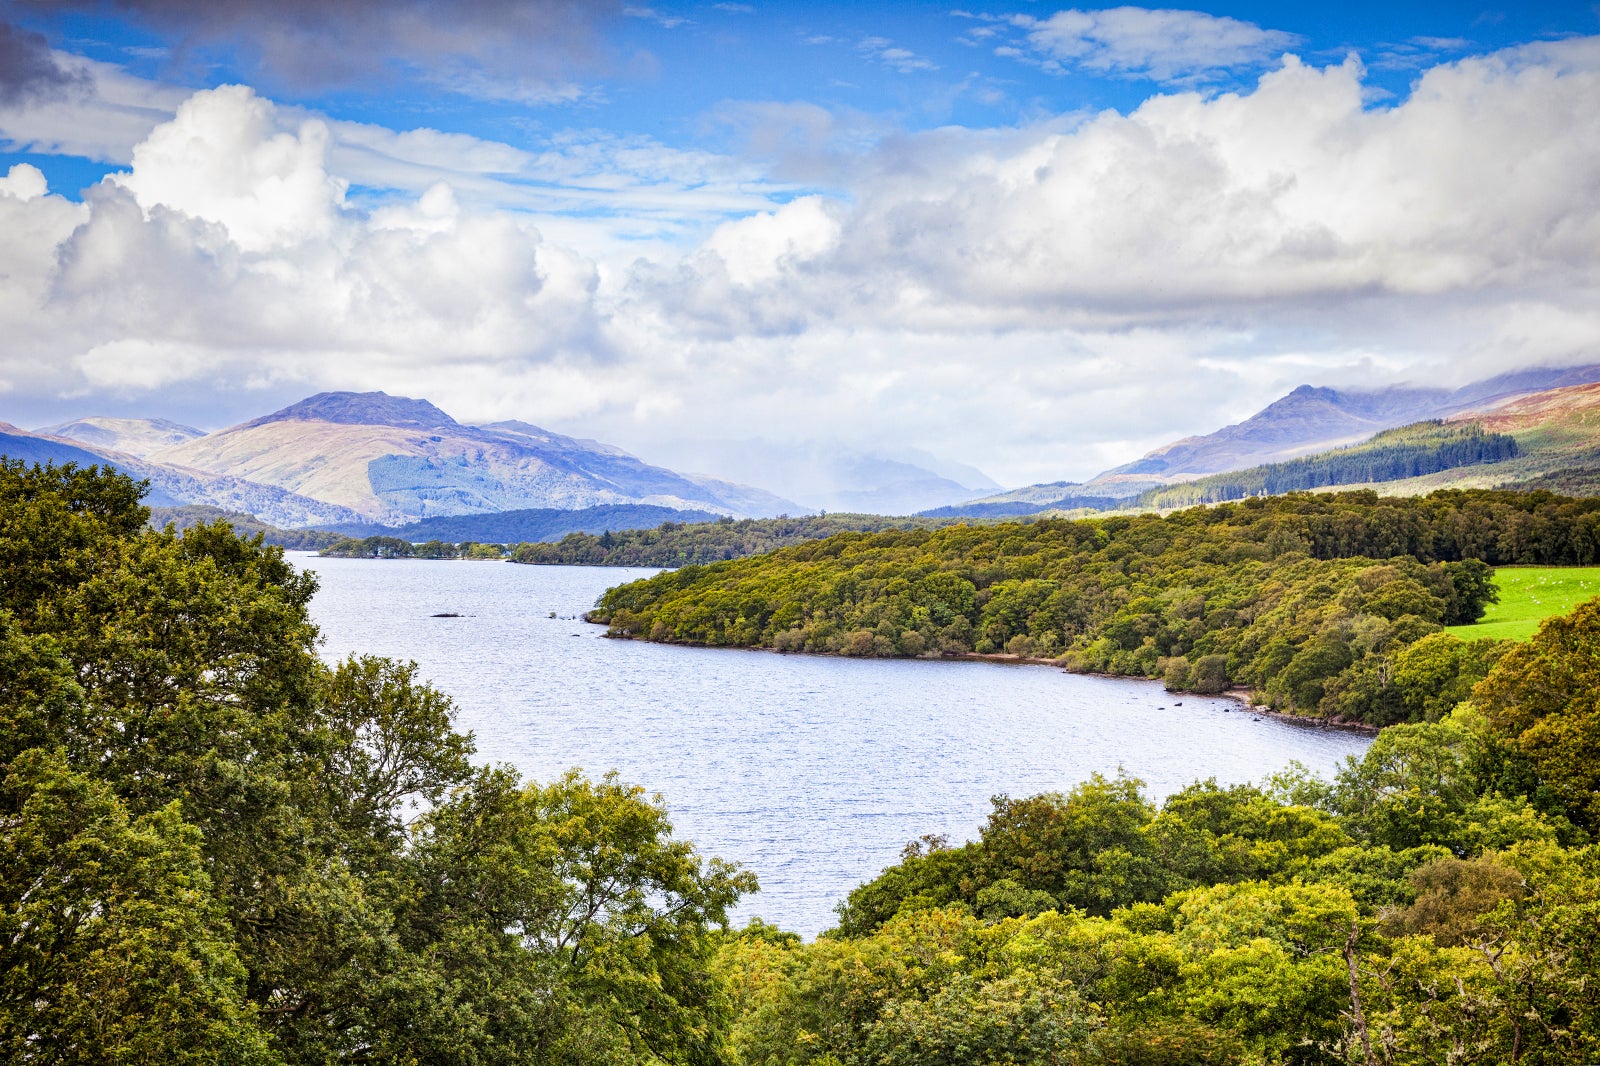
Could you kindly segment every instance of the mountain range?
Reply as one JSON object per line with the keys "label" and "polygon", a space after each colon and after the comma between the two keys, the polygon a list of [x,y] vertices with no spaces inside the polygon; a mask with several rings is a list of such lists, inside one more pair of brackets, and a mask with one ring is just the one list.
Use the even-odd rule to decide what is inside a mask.
{"label": "mountain range", "polygon": [[1173,442],[1084,482],[1041,483],[1005,492],[978,470],[915,451],[888,455],[823,444],[780,445],[760,440],[679,442],[665,449],[674,466],[716,473],[680,473],[601,442],[558,434],[521,421],[462,424],[427,400],[373,393],[325,392],[227,429],[210,432],[159,419],[87,417],[31,431],[0,422],[0,453],[15,460],[110,464],[151,484],[148,503],[160,507],[199,505],[246,513],[279,527],[454,534],[453,518],[507,516],[492,528],[474,520],[464,535],[485,540],[509,521],[519,533],[618,522],[693,521],[711,515],[758,517],[823,510],[994,518],[1082,508],[1115,510],[1156,489],[1225,473],[1258,470],[1347,447],[1386,430],[1426,421],[1478,422],[1486,432],[1510,434],[1521,448],[1514,458],[1458,468],[1424,467],[1429,473],[1385,484],[1385,491],[1423,491],[1445,485],[1532,484],[1583,491],[1600,487],[1600,365],[1520,370],[1454,390],[1410,387],[1354,391],[1302,385],[1238,424]]}
{"label": "mountain range", "polygon": [[[763,478],[757,489],[732,478],[683,473],[648,462],[610,444],[558,434],[522,421],[464,425],[427,400],[368,393],[320,393],[267,415],[212,433],[161,419],[85,417],[31,431],[4,425],[0,452],[26,460],[109,464],[150,482],[153,506],[197,505],[248,512],[277,526],[392,529],[455,516],[488,516],[511,512],[589,511],[586,520],[694,520],[703,516],[757,517],[846,508],[900,512],[969,498],[1000,487],[977,470],[918,453],[893,458],[820,446],[789,450],[758,442],[734,442],[721,453],[738,461],[720,463],[703,447],[695,455],[709,466]],[[772,484],[802,489],[801,500],[769,490]]]}

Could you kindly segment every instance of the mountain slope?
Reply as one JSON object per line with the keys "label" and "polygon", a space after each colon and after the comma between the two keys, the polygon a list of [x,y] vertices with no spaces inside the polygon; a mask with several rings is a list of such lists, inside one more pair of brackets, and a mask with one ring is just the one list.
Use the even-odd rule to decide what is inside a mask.
{"label": "mountain slope", "polygon": [[150,482],[150,488],[143,502],[150,507],[172,507],[195,504],[251,513],[276,526],[290,527],[360,521],[362,516],[347,508],[292,493],[276,486],[266,485],[227,475],[156,462],[106,448],[23,430],[0,422],[0,455],[30,463],[44,463],[110,466],[131,477]]}
{"label": "mountain slope", "polygon": [[156,450],[181,444],[204,435],[203,431],[164,419],[142,419],[93,416],[32,431],[38,434],[63,438],[139,457],[145,456]]}
{"label": "mountain slope", "polygon": [[480,426],[463,425],[427,401],[369,393],[323,393],[263,417],[154,453],[157,459],[258,481],[350,508],[371,521],[394,525],[434,516],[489,513],[536,507],[574,509],[613,504],[645,504],[739,515],[796,510],[798,505],[756,490],[692,479],[648,463],[609,445],[567,437],[519,421]]}
{"label": "mountain slope", "polygon": [[1137,461],[1108,471],[1087,484],[1118,475],[1155,476],[1167,482],[1286,460],[1362,440],[1382,430],[1479,409],[1521,394],[1600,381],[1600,364],[1574,368],[1536,368],[1508,373],[1454,390],[1415,388],[1372,390],[1344,390],[1301,386],[1245,421],[1203,436],[1187,438],[1159,448]]}
{"label": "mountain slope", "polygon": [[[1096,505],[1097,499],[1111,497],[1129,500],[1164,485],[1311,456],[1364,441],[1382,431],[1422,421],[1458,417],[1515,401],[1521,395],[1600,383],[1600,364],[1566,368],[1534,368],[1510,372],[1454,390],[1407,387],[1373,390],[1343,390],[1302,385],[1244,421],[1204,435],[1185,438],[1163,446],[1132,462],[1106,471],[1083,483],[1061,482],[1035,485],[976,499],[954,510],[977,515],[992,513],[999,507],[1019,514]],[[1507,473],[1494,464],[1478,471],[1439,474],[1442,481],[1492,479]],[[1537,468],[1540,459],[1523,466]]]}

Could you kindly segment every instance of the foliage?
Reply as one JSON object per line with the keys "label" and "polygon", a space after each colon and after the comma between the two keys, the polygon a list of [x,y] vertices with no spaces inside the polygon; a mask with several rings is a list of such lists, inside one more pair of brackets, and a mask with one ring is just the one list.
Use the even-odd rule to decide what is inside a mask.
{"label": "foliage", "polygon": [[[1465,701],[1437,721],[1392,727],[1327,785],[1293,772],[1274,779],[1269,790],[1202,782],[1152,805],[1133,780],[1092,778],[1067,795],[1001,798],[978,839],[955,848],[934,837],[909,845],[902,861],[849,895],[837,929],[806,945],[756,925],[724,943],[716,964],[738,1007],[730,1048],[738,1064],[874,1064],[888,1062],[1352,1064],[1358,1066],[1554,1065],[1594,1060],[1600,1049],[1600,855],[1577,826],[1589,797],[1572,795],[1547,813],[1529,803],[1544,787],[1536,769],[1523,792],[1508,791],[1501,751],[1527,715],[1583,721],[1588,711],[1577,695],[1600,637],[1599,600],[1535,643],[1495,662],[1473,701],[1522,709],[1488,717]],[[1538,690],[1548,702],[1524,707],[1536,677],[1572,684]]]}
{"label": "foliage", "polygon": [[248,537],[262,533],[264,543],[292,550],[318,550],[346,539],[342,534],[317,529],[283,529],[265,522],[253,515],[209,505],[190,504],[170,507],[149,507],[151,527],[159,530],[171,523],[179,532],[196,525],[211,524],[221,521],[227,522],[237,534]]}
{"label": "foliage", "polygon": [[1584,603],[1569,615],[1548,619],[1531,640],[1513,648],[1475,692],[1475,701],[1507,740],[1508,750],[1525,764],[1575,820],[1591,828],[1600,828],[1600,638],[1600,597]]}
{"label": "foliage", "polygon": [[509,771],[473,769],[471,738],[451,730],[449,700],[416,680],[414,667],[366,657],[324,666],[305,609],[316,586],[257,537],[243,541],[224,523],[150,531],[137,486],[114,473],[2,464],[0,471],[0,833],[0,1044],[7,1061],[49,1063],[590,1063],[715,1061],[725,1024],[724,994],[706,972],[715,930],[754,878],[676,841],[660,803],[613,779],[525,784]]}
{"label": "foliage", "polygon": [[502,545],[465,542],[458,544],[435,540],[422,543],[415,543],[392,536],[370,536],[361,539],[343,538],[321,549],[319,555],[326,557],[384,559],[477,560],[502,560],[506,558],[506,550]]}
{"label": "foliage", "polygon": [[[759,556],[679,569],[608,590],[590,616],[616,635],[674,642],[875,656],[998,653],[1058,657],[1070,669],[1163,678],[1175,690],[1217,692],[1233,685],[1251,686],[1262,701],[1285,710],[1380,725],[1437,716],[1451,705],[1403,683],[1409,668],[1396,666],[1399,651],[1440,628],[1477,619],[1494,597],[1490,566],[1510,563],[1578,564],[1600,559],[1600,500],[1567,500],[1544,493],[1452,491],[1421,499],[1381,498],[1370,492],[1254,499],[1172,514],[841,534]],[[1441,639],[1429,647],[1457,692],[1481,678],[1497,653],[1490,645]]]}

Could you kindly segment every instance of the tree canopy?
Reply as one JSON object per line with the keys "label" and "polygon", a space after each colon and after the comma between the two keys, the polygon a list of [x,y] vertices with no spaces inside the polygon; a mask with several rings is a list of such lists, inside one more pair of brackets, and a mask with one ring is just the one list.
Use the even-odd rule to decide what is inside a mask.
{"label": "tree canopy", "polygon": [[754,879],[676,839],[661,802],[613,778],[524,783],[510,770],[475,767],[472,737],[452,731],[449,699],[417,680],[413,666],[364,657],[329,666],[317,659],[307,605],[316,586],[258,538],[242,540],[224,523],[149,531],[138,485],[112,472],[0,464],[0,869],[0,1049],[14,1063],[534,1063],[707,1062],[715,1060],[727,1006],[706,965],[728,908]]}

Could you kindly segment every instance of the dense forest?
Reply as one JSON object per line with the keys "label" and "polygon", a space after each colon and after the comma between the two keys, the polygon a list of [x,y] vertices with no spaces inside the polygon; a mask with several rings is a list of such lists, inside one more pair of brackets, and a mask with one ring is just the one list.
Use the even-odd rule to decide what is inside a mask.
{"label": "dense forest", "polygon": [[836,930],[810,944],[757,924],[728,941],[716,963],[738,1007],[730,1037],[733,1061],[751,1066],[1071,1063],[1407,1066],[1558,1066],[1600,1061],[1600,849],[1590,842],[1600,823],[1600,606],[1597,599],[1506,654],[1464,702],[1437,721],[1391,727],[1330,783],[1291,769],[1256,787],[1199,782],[1154,805],[1135,779],[1094,777],[1067,794],[997,799],[979,839],[954,847],[936,837],[909,844],[901,861],[849,895]]}
{"label": "dense forest", "polygon": [[813,516],[734,520],[730,518],[708,523],[669,522],[653,529],[607,532],[599,536],[580,533],[570,534],[557,543],[518,544],[511,558],[518,563],[672,567],[701,564],[747,556],[844,532],[877,532],[887,530],[937,528],[957,520],[920,517],[901,518],[859,514],[830,514]]}
{"label": "dense forest", "polygon": [[[1546,623],[1530,642],[1463,651],[1435,631],[1407,645],[1422,720],[1385,729],[1363,758],[1326,783],[1292,768],[1255,786],[1198,782],[1157,804],[1137,780],[1095,776],[1065,794],[997,798],[978,839],[923,838],[839,906],[839,927],[811,943],[757,921],[728,930],[729,908],[755,879],[676,838],[660,801],[613,777],[539,782],[477,765],[447,697],[419,682],[411,666],[365,657],[323,664],[306,610],[315,582],[225,524],[148,528],[137,486],[120,475],[0,463],[0,1060],[22,1064],[439,1064],[439,1066],[1554,1066],[1600,1060],[1600,599]],[[1513,555],[1557,561],[1592,549],[1592,510],[1549,495],[1455,494],[1392,510],[1381,524],[1371,497],[1287,501],[1270,522],[1273,549],[1311,564],[1395,569],[1382,585],[1340,584],[1342,569],[1326,571],[1348,619],[1372,633],[1367,597],[1387,588],[1405,605],[1469,612],[1489,563]],[[1191,542],[1197,567],[1229,564],[1266,508],[1253,501]],[[1143,550],[1122,552],[1130,571],[1159,572],[1150,548],[1165,527],[1174,540],[1197,518],[1140,528]],[[1411,537],[1413,569],[1341,553]],[[962,549],[993,530],[904,531],[835,542],[952,536]],[[1058,537],[1114,544],[1131,527],[1060,526]]]}
{"label": "dense forest", "polygon": [[1359,444],[1293,460],[1210,476],[1146,491],[1124,507],[1164,509],[1236,500],[1258,495],[1271,495],[1336,486],[1394,481],[1472,465],[1498,462],[1519,456],[1516,440],[1509,435],[1487,432],[1477,423],[1453,424],[1429,421],[1384,431]]}
{"label": "dense forest", "polygon": [[1481,678],[1504,648],[1491,642],[1465,642],[1440,632],[1444,626],[1474,622],[1494,596],[1489,567],[1513,563],[1578,564],[1600,560],[1600,500],[1572,500],[1541,492],[1446,491],[1424,498],[1381,498],[1370,491],[1251,499],[1175,513],[835,536],[744,559],[680,569],[610,589],[590,616],[618,635],[661,641],[873,656],[1007,653],[1057,659],[1073,670],[1162,678],[1175,690],[1215,692],[1243,684],[1273,708],[1377,725],[1436,717]]}
{"label": "dense forest", "polygon": [[451,729],[449,700],[415,679],[413,667],[370,657],[323,665],[306,608],[316,585],[258,539],[242,540],[224,523],[152,532],[132,481],[95,470],[29,468],[0,464],[0,964],[0,1061],[23,1064],[599,1063],[716,1061],[724,1031],[725,999],[707,968],[727,909],[755,880],[674,837],[665,811],[635,786],[571,775],[537,784],[474,763],[472,738]]}

